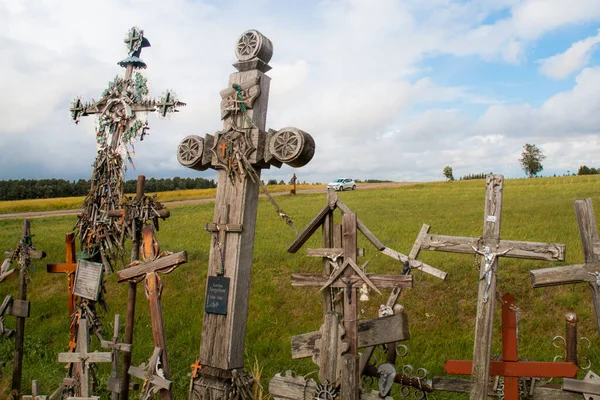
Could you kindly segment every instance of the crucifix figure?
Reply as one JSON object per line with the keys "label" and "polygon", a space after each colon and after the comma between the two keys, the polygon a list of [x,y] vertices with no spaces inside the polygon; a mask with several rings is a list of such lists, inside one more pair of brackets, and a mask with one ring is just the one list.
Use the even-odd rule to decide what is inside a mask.
{"label": "crucifix figure", "polygon": [[29,316],[29,302],[27,302],[27,281],[29,278],[29,271],[31,264],[31,259],[41,259],[46,256],[45,252],[35,249],[33,246],[29,220],[23,220],[22,225],[22,235],[16,250],[5,252],[5,256],[17,261],[19,272],[19,286],[17,299],[13,301],[13,305],[17,301],[25,306],[27,310],[25,314],[17,316],[14,359],[13,374],[11,396],[18,399],[21,393],[22,361],[23,356],[25,319]]}
{"label": "crucifix figure", "polygon": [[148,133],[147,113],[156,111],[162,117],[172,112],[178,112],[177,108],[186,104],[179,101],[173,92],[167,91],[158,99],[148,98],[147,79],[138,71],[147,67],[140,57],[142,49],[151,46],[141,29],[135,27],[130,29],[125,40],[129,56],[117,64],[126,69],[123,77],[117,75],[102,94],[100,100],[84,103],[79,97],[73,101],[70,111],[73,120],[77,123],[82,116],[97,115],[97,138],[99,150],[94,166],[90,191],[84,202],[84,211],[80,216],[76,226],[82,246],[90,258],[102,261],[107,270],[113,267],[109,261],[122,251],[122,244],[125,237],[122,232],[121,220],[109,218],[109,212],[121,207],[123,173],[125,168],[124,161],[125,156],[132,163],[129,147],[133,147],[133,141],[137,139],[142,140]]}
{"label": "crucifix figure", "polygon": [[[502,175],[489,175],[486,179],[486,190],[483,235],[479,238],[445,236],[428,234],[421,243],[421,249],[471,254],[483,254],[485,259],[482,274],[487,279],[480,279],[478,290],[477,309],[471,379],[473,383],[470,395],[471,400],[485,400],[487,396],[493,321],[495,301],[488,301],[488,293],[495,298],[497,278],[496,273],[499,256],[507,257],[554,261],[563,261],[565,254],[565,246],[561,244],[552,244],[506,240],[500,240],[500,232],[502,201],[504,179]],[[490,249],[485,251],[485,245]]]}
{"label": "crucifix figure", "polygon": [[592,199],[588,198],[584,200],[576,200],[574,204],[584,256],[584,264],[580,264],[558,267],[541,269],[530,271],[531,282],[533,288],[580,283],[588,283],[591,291],[593,304],[595,313],[595,320],[598,333],[600,336],[600,282],[598,278],[600,275],[600,239],[593,208]]}
{"label": "crucifix figure", "polygon": [[89,352],[89,332],[86,318],[81,318],[79,322],[77,337],[77,348],[76,352],[58,353],[58,362],[65,363],[72,363],[78,366],[79,385],[78,393],[81,397],[86,398],[90,396],[90,373],[91,363],[109,362],[113,362],[113,353],[103,352]]}
{"label": "crucifix figure", "polygon": [[265,73],[271,68],[268,64],[274,50],[269,39],[254,29],[243,33],[237,42],[236,53],[238,61],[234,65],[238,72],[231,74],[227,88],[221,91],[221,117],[223,121],[223,129],[214,135],[190,136],[183,139],[178,148],[177,157],[182,165],[197,170],[216,169],[218,182],[213,223],[207,226],[214,236],[209,255],[207,291],[205,310],[202,327],[202,338],[198,362],[203,366],[192,380],[192,398],[202,397],[205,391],[212,391],[211,397],[226,397],[233,392],[231,371],[237,369],[239,374],[244,365],[244,347],[248,309],[248,303],[259,188],[264,186],[260,179],[261,169],[273,166],[279,167],[284,163],[294,167],[301,167],[310,161],[314,153],[314,141],[310,135],[296,128],[283,128],[278,131],[265,129],[270,79]]}

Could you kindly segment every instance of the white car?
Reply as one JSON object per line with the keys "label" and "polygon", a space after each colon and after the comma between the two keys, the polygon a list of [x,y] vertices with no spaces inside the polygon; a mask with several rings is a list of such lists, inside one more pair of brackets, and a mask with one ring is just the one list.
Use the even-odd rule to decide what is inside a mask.
{"label": "white car", "polygon": [[353,179],[347,178],[341,178],[330,182],[327,186],[327,190],[332,189],[337,191],[341,191],[350,189],[351,190],[355,190],[356,188],[356,183]]}

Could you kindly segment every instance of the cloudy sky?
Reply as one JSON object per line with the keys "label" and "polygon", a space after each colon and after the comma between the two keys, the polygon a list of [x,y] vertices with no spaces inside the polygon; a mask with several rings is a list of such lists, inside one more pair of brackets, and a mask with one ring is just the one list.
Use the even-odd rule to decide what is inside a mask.
{"label": "cloudy sky", "polygon": [[258,29],[274,43],[267,127],[295,126],[312,134],[318,147],[312,162],[298,171],[286,166],[265,171],[262,177],[288,180],[294,171],[301,180],[324,182],[336,177],[373,178],[407,181],[441,180],[444,166],[451,165],[457,178],[468,173],[493,172],[512,177],[523,177],[518,161],[524,143],[536,143],[546,156],[543,175],[573,171],[583,164],[600,168],[600,0],[483,0],[477,1],[423,0],[242,0],[96,1],[68,0],[0,0],[0,179],[42,178],[89,179],[96,150],[93,117],[85,117],[78,126],[70,121],[68,109],[74,96],[97,100],[109,81],[123,70],[115,64],[126,56],[124,38],[130,26],[140,26],[153,46],[142,51],[151,94],[158,97],[165,89],[173,89],[188,106],[164,121],[150,115],[150,136],[135,145],[135,171],[130,167],[127,173],[132,180],[141,172],[149,177],[215,176],[214,172],[194,172],[177,164],[176,147],[186,135],[212,133],[220,129],[219,93],[227,84],[235,59],[234,48],[238,36],[247,29]]}

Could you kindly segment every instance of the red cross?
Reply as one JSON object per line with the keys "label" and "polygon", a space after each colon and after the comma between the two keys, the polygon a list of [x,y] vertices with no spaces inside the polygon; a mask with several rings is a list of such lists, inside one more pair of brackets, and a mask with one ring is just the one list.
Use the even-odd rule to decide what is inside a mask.
{"label": "red cross", "polygon": [[[538,377],[542,378],[551,377],[575,377],[578,371],[578,367],[572,362],[518,362],[517,335],[517,327],[515,301],[514,297],[507,293],[502,298],[502,331],[503,361],[490,361],[490,375],[495,376],[504,376],[504,395],[506,400],[518,400],[519,396],[518,377]],[[470,375],[472,371],[472,361],[461,361],[451,360],[446,363],[444,368],[448,374],[459,375]]]}

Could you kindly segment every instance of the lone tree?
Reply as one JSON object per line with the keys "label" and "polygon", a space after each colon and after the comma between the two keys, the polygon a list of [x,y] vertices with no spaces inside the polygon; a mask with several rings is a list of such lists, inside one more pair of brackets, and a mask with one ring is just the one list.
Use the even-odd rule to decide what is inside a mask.
{"label": "lone tree", "polygon": [[546,157],[541,151],[535,144],[525,144],[522,151],[520,160],[519,160],[523,170],[529,177],[533,177],[543,170],[543,167],[541,163]]}
{"label": "lone tree", "polygon": [[454,179],[453,174],[453,170],[451,166],[446,166],[443,170],[443,174],[445,177],[447,181],[453,181]]}

